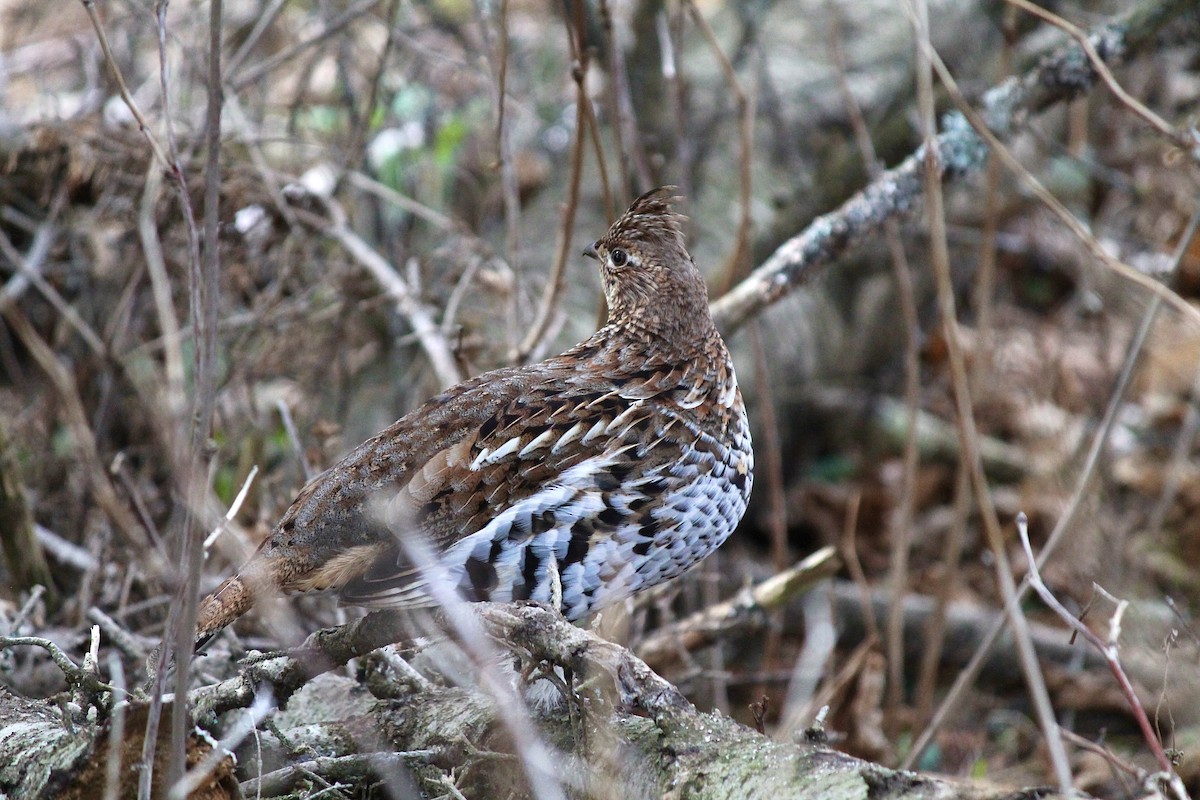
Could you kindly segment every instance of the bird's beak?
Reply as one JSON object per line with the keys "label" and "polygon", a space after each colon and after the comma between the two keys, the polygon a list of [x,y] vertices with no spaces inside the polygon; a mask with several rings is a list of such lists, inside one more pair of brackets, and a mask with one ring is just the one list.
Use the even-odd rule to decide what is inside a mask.
{"label": "bird's beak", "polygon": [[599,260],[600,257],[596,248],[596,244],[594,241],[584,249],[582,254],[587,257]]}

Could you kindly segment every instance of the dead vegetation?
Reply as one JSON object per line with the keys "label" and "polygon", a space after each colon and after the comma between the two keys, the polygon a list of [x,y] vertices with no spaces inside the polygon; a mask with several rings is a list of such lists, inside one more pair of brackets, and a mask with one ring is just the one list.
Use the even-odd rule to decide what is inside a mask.
{"label": "dead vegetation", "polygon": [[[903,7],[872,3],[466,3],[363,0],[314,8],[274,2],[197,6],[0,4],[0,534],[4,547],[0,624],[0,728],[26,724],[0,788],[20,796],[162,796],[187,770],[192,796],[595,797],[756,795],[796,772],[883,794],[1001,796],[986,783],[952,786],[891,767],[1015,786],[1072,786],[1101,797],[1183,796],[1200,791],[1200,602],[1196,388],[1200,373],[1200,245],[1195,242],[1200,23],[1192,1],[1054,8],[1090,35],[1015,0],[996,6],[914,3],[910,13],[931,15],[927,51]],[[603,640],[521,607],[443,619],[460,643],[383,648],[399,622],[372,618],[306,639],[311,632],[359,617],[324,598],[284,601],[249,618],[160,688],[188,692],[196,723],[239,761],[146,700],[147,655],[188,621],[188,604],[241,562],[311,475],[444,385],[502,363],[540,357],[588,335],[598,320],[599,282],[577,251],[636,190],[672,182],[688,197],[692,245],[731,343],[755,427],[758,479],[751,511],[735,539],[691,578],[600,620]],[[1015,523],[1024,512],[1047,589],[1116,651],[1109,663],[1036,599],[1020,603],[1017,636],[1000,632],[1005,596],[1030,572]],[[208,116],[210,15],[219,23],[221,115]],[[917,148],[937,112],[935,176]],[[990,159],[972,116],[995,133]],[[793,791],[834,792],[834,784],[795,783]],[[291,646],[291,657],[235,659]]]}

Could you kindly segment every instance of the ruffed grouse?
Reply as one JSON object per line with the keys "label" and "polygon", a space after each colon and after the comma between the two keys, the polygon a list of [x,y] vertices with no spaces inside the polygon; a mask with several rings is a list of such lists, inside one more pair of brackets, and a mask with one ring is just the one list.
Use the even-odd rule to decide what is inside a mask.
{"label": "ruffed grouse", "polygon": [[[261,593],[335,590],[345,604],[374,608],[431,605],[430,579],[447,580],[465,600],[560,600],[562,614],[572,620],[686,572],[722,544],[742,518],[751,491],[753,458],[747,418],[730,357],[709,313],[705,284],[684,244],[679,218],[662,188],[642,195],[585,254],[598,260],[609,311],[607,324],[585,341],[562,354],[534,365],[494,370],[446,390],[372,438],[308,484],[243,569],[201,602],[196,640],[201,643],[246,612]],[[413,537],[420,537],[440,568],[421,570],[414,562]]]}

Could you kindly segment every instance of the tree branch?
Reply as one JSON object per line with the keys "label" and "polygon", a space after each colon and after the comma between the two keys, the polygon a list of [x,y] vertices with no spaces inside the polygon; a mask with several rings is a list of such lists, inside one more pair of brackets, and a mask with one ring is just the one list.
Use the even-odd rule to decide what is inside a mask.
{"label": "tree branch", "polygon": [[[806,229],[780,246],[757,270],[711,305],[714,317],[724,333],[732,333],[765,308],[782,299],[811,278],[818,268],[830,263],[870,235],[880,232],[887,221],[912,214],[923,200],[923,147],[846,201],[841,207],[812,221]],[[1002,140],[1014,134],[1029,116],[1090,89],[1099,78],[1083,48],[1074,41],[1019,78],[1010,79],[984,93],[979,110],[989,129]],[[1088,38],[1095,52],[1109,65],[1118,64],[1156,43],[1158,33],[1185,10],[1197,7],[1197,0],[1156,0],[1144,3],[1122,18],[1090,34]],[[958,111],[945,115],[942,132],[935,139],[943,180],[961,178],[983,169],[990,150]]]}

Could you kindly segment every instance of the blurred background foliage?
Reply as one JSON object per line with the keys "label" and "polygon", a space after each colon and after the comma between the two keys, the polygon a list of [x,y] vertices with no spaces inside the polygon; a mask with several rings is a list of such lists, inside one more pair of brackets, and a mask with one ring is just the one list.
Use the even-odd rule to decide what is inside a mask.
{"label": "blurred background foliage", "polygon": [[[211,497],[200,522],[211,529],[257,465],[247,500],[206,563],[209,584],[230,571],[271,526],[306,479],[441,387],[410,322],[368,270],[320,225],[335,205],[348,227],[388,261],[436,323],[464,376],[508,363],[533,325],[560,246],[568,253],[563,292],[532,355],[555,353],[596,329],[602,300],[593,265],[576,255],[638,191],[674,183],[686,198],[690,246],[716,296],[820,214],[833,210],[870,180],[854,128],[857,113],[882,165],[893,165],[918,147],[912,30],[901,3],[798,0],[699,3],[361,0],[356,3],[231,0],[224,4],[218,395],[211,451]],[[69,380],[58,380],[11,323],[0,326],[0,448],[52,567],[53,587],[30,619],[68,646],[82,647],[88,609],[96,605],[142,636],[159,635],[173,581],[142,557],[152,547],[170,564],[180,499],[172,458],[193,386],[187,231],[173,182],[155,163],[115,83],[83,6],[0,0],[0,305],[18,309]],[[913,287],[914,328],[905,319],[891,254],[882,235],[858,247],[730,340],[755,426],[761,476],[742,532],[689,583],[641,606],[651,625],[699,607],[828,543],[845,544],[848,520],[857,520],[856,551],[870,586],[883,587],[898,544],[898,508],[908,499],[909,591],[990,613],[997,603],[990,557],[960,481],[944,329],[937,324],[926,226],[912,218],[898,228]],[[1110,273],[1008,173],[998,170],[947,185],[948,231],[960,317],[953,331],[969,354],[975,410],[1001,521],[1029,512],[1036,547],[1062,512],[1148,296]],[[1188,610],[1200,596],[1193,555],[1200,550],[1200,472],[1194,451],[1200,330],[1172,311],[1160,316],[1098,473],[1047,579],[1063,599],[1086,605],[1093,581],[1136,602],[1139,623],[1125,628],[1129,656],[1161,667],[1169,629],[1195,631],[1162,600]],[[1009,144],[1024,165],[1073,211],[1105,249],[1140,269],[1161,275],[1196,205],[1196,166],[1101,89],[1035,116]],[[159,142],[167,142],[163,85],[193,208],[203,193],[207,5],[180,1],[166,8],[162,56],[154,6],[125,0],[97,5],[118,67]],[[1029,68],[1066,40],[1062,33],[999,2],[932,1],[933,43],[970,97]],[[984,686],[957,715],[929,766],[958,774],[1039,774],[1032,743],[1017,734],[1028,721],[1018,686]],[[722,646],[672,675],[698,703],[739,714],[763,693],[783,698],[805,638],[784,625],[769,645]],[[1177,126],[1194,125],[1200,89],[1193,8],[1190,21],[1116,71],[1124,88]],[[1180,741],[1200,724],[1194,631],[1167,645],[1165,660],[1189,665],[1142,688],[1170,706]],[[1055,699],[1086,733],[1130,730],[1118,701],[1080,688],[1088,674],[1064,667],[1054,674]],[[880,726],[890,734],[868,758],[894,759],[932,702],[917,695],[916,659]],[[247,646],[273,646],[342,614],[329,599],[306,599],[291,633],[250,619],[241,631]],[[919,358],[920,463],[905,481],[905,348]],[[26,694],[52,691],[54,672],[32,654],[2,678]],[[1085,29],[1112,18],[1128,4],[1088,1],[1047,5]],[[1191,244],[1171,281],[1191,303],[1200,289],[1200,247]],[[10,560],[0,591],[4,617],[13,617],[31,588]],[[749,158],[739,145],[739,91],[753,108]],[[182,385],[171,385],[169,316],[178,324]],[[738,248],[743,171],[750,179],[748,244]],[[1102,773],[1084,788],[1120,794],[1119,782]],[[130,515],[122,524],[98,498],[107,490]],[[937,687],[967,655],[947,652]],[[846,643],[823,673],[836,676]],[[714,32],[719,56],[697,19]]]}

